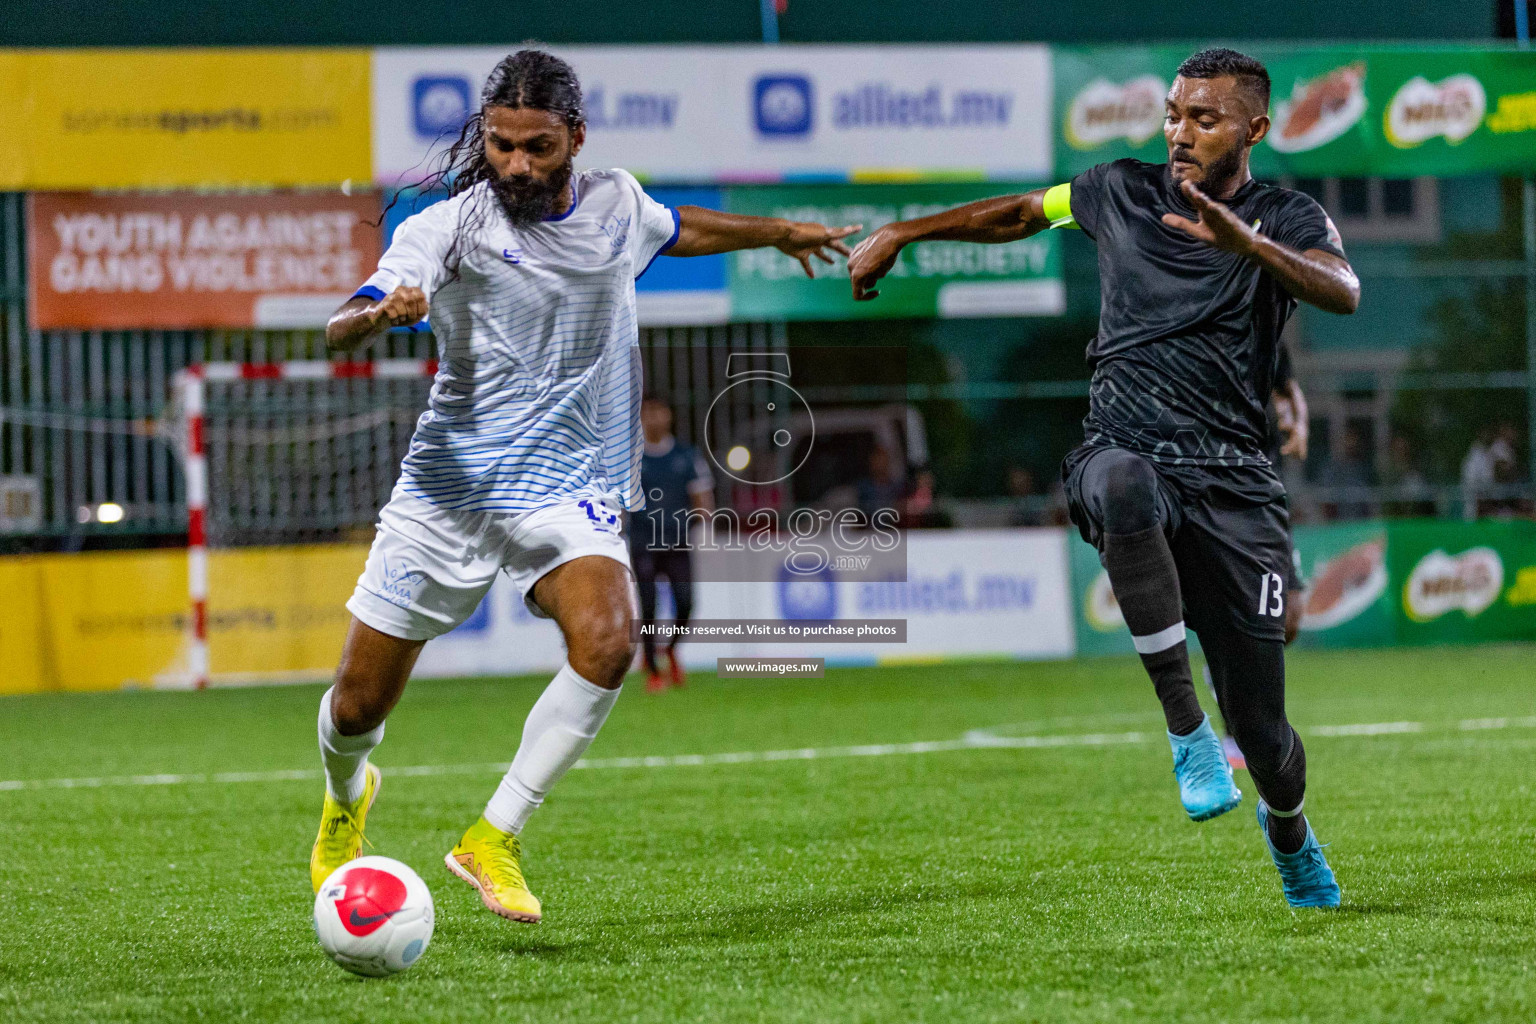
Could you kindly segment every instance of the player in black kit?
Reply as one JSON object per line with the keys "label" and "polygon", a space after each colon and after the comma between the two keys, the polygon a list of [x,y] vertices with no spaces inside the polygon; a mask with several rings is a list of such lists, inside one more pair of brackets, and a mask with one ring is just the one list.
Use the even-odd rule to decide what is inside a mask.
{"label": "player in black kit", "polygon": [[1087,353],[1092,375],[1085,443],[1066,457],[1063,470],[1073,521],[1098,549],[1139,652],[1163,706],[1182,800],[1190,817],[1201,821],[1234,808],[1240,798],[1218,739],[1195,694],[1185,641],[1186,620],[1215,664],[1219,702],[1260,794],[1258,817],[1291,906],[1338,906],[1340,890],[1303,812],[1305,750],[1285,715],[1283,646],[1289,550],[1285,490],[1265,453],[1266,419],[1281,331],[1299,299],[1336,314],[1354,312],[1360,289],[1330,219],[1308,196],[1257,182],[1249,175],[1249,152],[1268,133],[1269,76],[1261,63],[1229,49],[1210,49],[1186,59],[1165,100],[1168,164],[1123,160],[1097,166],[1054,188],[973,203],[937,215],[885,226],[857,246],[849,262],[855,299],[868,299],[905,244],[928,239],[1005,243],[1053,227],[1078,227],[1097,243],[1101,290],[1100,328]]}

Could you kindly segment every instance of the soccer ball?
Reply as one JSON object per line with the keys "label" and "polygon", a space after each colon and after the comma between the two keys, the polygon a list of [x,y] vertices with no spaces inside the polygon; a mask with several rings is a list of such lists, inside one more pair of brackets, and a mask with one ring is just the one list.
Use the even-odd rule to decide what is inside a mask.
{"label": "soccer ball", "polygon": [[388,976],[409,968],[426,950],[434,929],[434,908],[431,894],[423,880],[407,865],[383,856],[364,856],[342,865],[325,880],[314,900],[314,926],[320,945],[338,965],[356,974],[374,977]]}

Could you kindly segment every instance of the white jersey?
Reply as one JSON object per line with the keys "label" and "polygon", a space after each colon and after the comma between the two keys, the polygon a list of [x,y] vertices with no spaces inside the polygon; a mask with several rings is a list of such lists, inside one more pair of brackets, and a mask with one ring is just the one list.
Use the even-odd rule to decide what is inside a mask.
{"label": "white jersey", "polygon": [[[634,282],[656,256],[677,241],[678,213],[648,198],[632,175],[622,170],[587,170],[572,176],[574,204],[565,215],[526,227],[513,227],[484,183],[406,219],[360,294],[378,299],[399,286],[418,286],[428,295],[430,323],[439,343],[439,367],[426,411],[420,418],[402,468],[399,489],[444,509],[500,513],[526,512],[575,495],[615,492],[628,510],[643,507],[639,468],[643,439],[638,417],[641,387]],[[461,230],[456,276],[444,264]]]}

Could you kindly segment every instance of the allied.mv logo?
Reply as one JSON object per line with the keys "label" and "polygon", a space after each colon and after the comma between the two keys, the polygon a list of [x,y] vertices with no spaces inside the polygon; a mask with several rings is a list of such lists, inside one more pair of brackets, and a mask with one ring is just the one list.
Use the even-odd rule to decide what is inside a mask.
{"label": "allied.mv logo", "polygon": [[412,82],[413,126],[416,135],[430,139],[437,139],[446,135],[459,133],[471,115],[471,88],[469,80],[462,76],[420,76]]}
{"label": "allied.mv logo", "polygon": [[754,117],[756,130],[761,135],[777,137],[805,136],[811,133],[813,126],[813,89],[809,77],[797,74],[774,74],[758,76],[754,84]]}

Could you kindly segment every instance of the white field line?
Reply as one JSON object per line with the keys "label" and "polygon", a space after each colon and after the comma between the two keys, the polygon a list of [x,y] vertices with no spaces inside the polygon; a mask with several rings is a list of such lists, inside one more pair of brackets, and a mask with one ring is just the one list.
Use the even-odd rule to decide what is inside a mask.
{"label": "white field line", "polygon": [[[1044,749],[1139,744],[1163,738],[1157,733],[1135,732],[1021,736],[998,736],[991,730],[977,729],[951,740],[717,753],[599,758],[583,758],[574,769],[662,768],[743,764],[856,757],[877,757],[994,749]],[[10,791],[283,782],[321,780],[320,769],[279,770],[206,773],[171,773],[46,779],[0,780],[0,792]],[[1349,737],[1420,733],[1429,728],[1422,722],[1391,722],[1312,727],[1304,732],[1322,737]],[[507,762],[444,765],[387,766],[391,777],[500,774],[508,768]],[[1536,716],[1463,720],[1455,727],[1461,731],[1489,731],[1513,728],[1536,728]]]}
{"label": "white field line", "polygon": [[1366,736],[1421,732],[1425,728],[1423,723],[1407,721],[1374,723],[1316,727],[1309,731],[1316,736]]}

